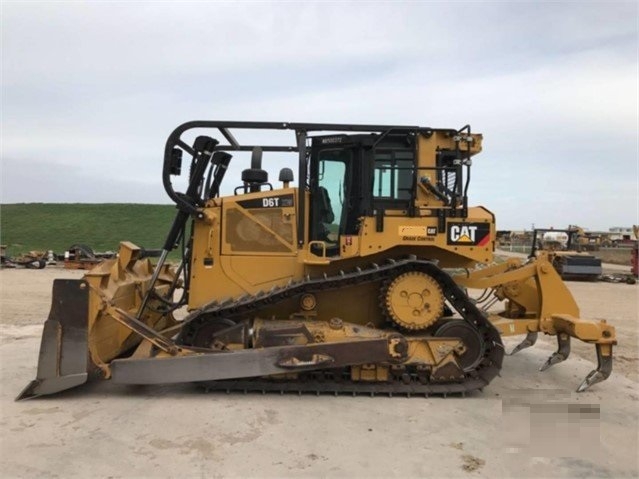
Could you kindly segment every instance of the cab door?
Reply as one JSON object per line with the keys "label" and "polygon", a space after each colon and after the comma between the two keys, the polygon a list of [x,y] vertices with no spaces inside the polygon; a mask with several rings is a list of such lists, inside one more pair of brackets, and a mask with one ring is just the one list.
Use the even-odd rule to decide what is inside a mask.
{"label": "cab door", "polygon": [[357,136],[342,135],[335,137],[325,137],[315,138],[311,152],[310,179],[311,204],[310,219],[310,240],[315,241],[323,241],[327,243],[327,251],[329,255],[338,254],[339,237],[345,235],[357,235],[359,228],[359,221],[361,217],[370,213],[370,206],[372,186],[369,173],[372,153],[364,148]]}

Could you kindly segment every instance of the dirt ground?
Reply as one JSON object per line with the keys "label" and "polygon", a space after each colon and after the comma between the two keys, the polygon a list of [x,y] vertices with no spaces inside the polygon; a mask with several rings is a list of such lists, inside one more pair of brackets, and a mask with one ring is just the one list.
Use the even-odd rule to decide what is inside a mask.
{"label": "dirt ground", "polygon": [[[204,394],[192,385],[148,387],[128,387],[101,381],[56,396],[15,403],[13,399],[35,375],[41,330],[49,309],[52,278],[80,278],[83,272],[50,267],[43,270],[0,270],[0,427],[0,469],[3,477],[372,477],[638,477],[639,469],[637,459],[639,422],[638,353],[638,285],[568,282],[584,318],[606,319],[618,329],[612,378],[582,394],[573,392],[581,380],[594,366],[594,347],[574,341],[572,358],[542,373],[537,369],[556,347],[552,338],[541,338],[537,345],[505,360],[502,375],[481,392],[465,398],[404,398]],[[508,351],[519,341],[509,338],[505,340]]]}

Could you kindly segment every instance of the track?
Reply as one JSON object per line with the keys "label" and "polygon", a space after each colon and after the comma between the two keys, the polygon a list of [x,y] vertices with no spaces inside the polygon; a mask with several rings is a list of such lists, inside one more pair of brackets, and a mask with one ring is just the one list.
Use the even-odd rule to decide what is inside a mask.
{"label": "track", "polygon": [[213,381],[200,383],[208,391],[255,393],[261,393],[333,395],[347,395],[358,396],[362,395],[377,396],[403,396],[407,397],[416,396],[426,397],[455,395],[462,396],[477,390],[481,390],[486,384],[481,378],[472,378],[460,383],[422,383],[416,375],[410,375],[409,379],[403,378],[395,378],[387,382],[355,382],[350,380],[350,373],[347,369],[336,379],[335,373],[321,371],[316,373],[301,374],[296,381],[271,380],[258,378],[254,379],[242,379],[227,381]]}
{"label": "track", "polygon": [[407,374],[388,382],[352,382],[346,373],[325,371],[301,374],[297,380],[289,382],[259,378],[217,381],[204,383],[207,389],[229,391],[333,394],[432,395],[462,394],[485,387],[500,372],[504,351],[499,333],[465,293],[448,274],[432,262],[409,257],[404,259],[390,260],[382,265],[374,264],[365,269],[359,268],[332,276],[311,277],[263,292],[221,302],[212,302],[187,316],[177,342],[191,347],[198,330],[213,321],[223,318],[232,319],[256,313],[262,308],[295,296],[357,285],[368,282],[383,282],[410,271],[418,271],[428,274],[438,282],[446,299],[462,318],[479,332],[485,344],[484,356],[474,369],[466,372],[464,381],[444,383],[425,380],[416,374]]}

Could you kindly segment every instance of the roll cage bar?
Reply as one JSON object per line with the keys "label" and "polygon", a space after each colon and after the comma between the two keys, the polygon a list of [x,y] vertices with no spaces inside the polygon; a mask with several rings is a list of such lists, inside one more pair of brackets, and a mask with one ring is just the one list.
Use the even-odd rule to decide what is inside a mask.
{"label": "roll cage bar", "polygon": [[[429,135],[436,131],[458,134],[466,129],[470,133],[469,124],[459,130],[449,129],[436,129],[425,127],[401,125],[371,125],[319,123],[270,122],[221,121],[191,121],[178,126],[168,137],[165,148],[163,170],[163,184],[168,195],[176,204],[180,210],[193,214],[197,214],[197,201],[175,191],[172,186],[170,176],[180,172],[176,169],[177,157],[176,149],[180,149],[190,154],[196,164],[198,157],[207,156],[212,160],[212,153],[218,151],[251,151],[255,148],[260,148],[266,152],[299,152],[298,176],[302,182],[307,176],[307,153],[306,140],[309,132],[359,132],[382,133],[376,144],[390,133],[412,132]],[[230,130],[231,129],[272,130],[292,130],[295,135],[295,143],[291,145],[241,145]],[[229,144],[220,144],[217,140],[207,137],[198,137],[194,145],[190,146],[182,140],[182,135],[186,132],[195,129],[217,129]],[[192,176],[189,183],[196,179]],[[193,163],[192,172],[196,170]],[[300,195],[302,202],[304,195]]]}

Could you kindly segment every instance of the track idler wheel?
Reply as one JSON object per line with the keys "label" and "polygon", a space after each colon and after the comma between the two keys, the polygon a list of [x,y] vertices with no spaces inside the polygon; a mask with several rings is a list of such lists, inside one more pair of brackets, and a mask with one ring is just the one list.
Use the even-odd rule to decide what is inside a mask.
{"label": "track idler wheel", "polygon": [[458,338],[462,340],[466,348],[465,352],[458,356],[458,363],[464,372],[468,372],[476,368],[484,356],[485,350],[485,344],[483,339],[478,330],[470,324],[462,320],[450,320],[445,322],[437,328],[434,334],[435,337],[445,337]]}

